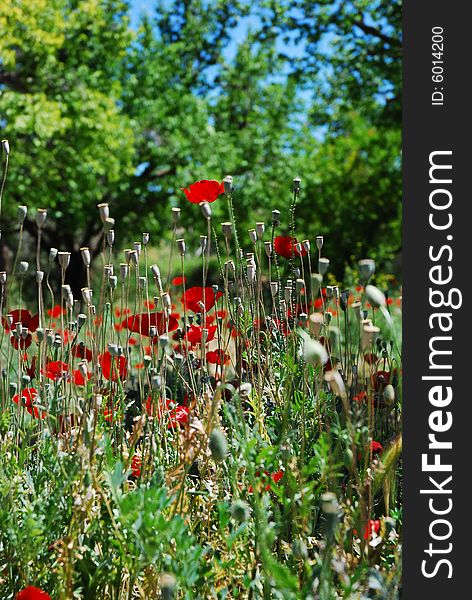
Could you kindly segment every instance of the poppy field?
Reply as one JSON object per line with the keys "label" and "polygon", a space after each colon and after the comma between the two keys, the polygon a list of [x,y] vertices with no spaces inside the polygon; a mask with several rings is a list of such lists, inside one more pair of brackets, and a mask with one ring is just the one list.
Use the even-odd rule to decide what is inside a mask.
{"label": "poppy field", "polygon": [[[330,272],[330,258],[324,255],[323,232],[311,240],[295,229],[295,214],[303,196],[303,180],[293,179],[279,205],[248,232],[239,230],[233,211],[238,199],[237,181],[228,175],[223,181],[203,180],[181,187],[181,206],[194,211],[194,224],[202,232],[196,244],[180,225],[180,207],[172,208],[173,225],[165,258],[147,232],[130,232],[131,239],[118,239],[112,204],[100,203],[95,211],[102,225],[100,255],[93,261],[88,247],[80,248],[86,285],[75,296],[69,279],[70,249],[42,247],[41,234],[49,210],[19,206],[11,269],[0,273],[0,359],[1,383],[0,448],[0,599],[195,599],[398,599],[401,587],[402,484],[401,469],[401,292],[398,286],[387,289],[374,261],[364,256],[355,257],[352,280],[341,285]],[[32,259],[25,256],[24,221],[34,222],[36,236]],[[211,216],[214,202],[225,206],[227,221],[220,223]]]}

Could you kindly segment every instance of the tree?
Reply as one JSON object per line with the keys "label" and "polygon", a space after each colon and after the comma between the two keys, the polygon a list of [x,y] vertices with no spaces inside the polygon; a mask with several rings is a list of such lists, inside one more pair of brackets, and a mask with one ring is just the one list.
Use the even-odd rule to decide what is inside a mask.
{"label": "tree", "polygon": [[[179,0],[157,2],[154,17],[143,19],[137,33],[130,31],[126,3],[119,0],[7,0],[0,6],[0,25],[4,34],[0,42],[0,110],[3,117],[3,137],[11,139],[12,155],[1,226],[11,230],[17,203],[51,208],[44,236],[45,244],[73,251],[72,278],[77,290],[81,286],[79,248],[90,239],[94,256],[99,252],[101,228],[95,205],[107,201],[116,220],[117,242],[129,242],[146,230],[159,239],[171,229],[170,205],[180,205],[189,241],[201,231],[194,227],[195,208],[187,204],[180,188],[200,178],[222,178],[227,172],[236,177],[236,215],[243,231],[259,220],[268,221],[272,207],[288,211],[292,176],[302,175],[305,196],[297,211],[300,235],[310,237],[322,232],[337,245],[328,248],[339,274],[353,253],[377,251],[378,258],[387,259],[399,246],[400,132],[399,89],[401,76],[398,2],[357,0],[349,2],[262,0],[255,2],[219,0]],[[227,220],[223,201],[214,204],[215,220]],[[34,219],[28,219],[27,228],[35,236]]]}

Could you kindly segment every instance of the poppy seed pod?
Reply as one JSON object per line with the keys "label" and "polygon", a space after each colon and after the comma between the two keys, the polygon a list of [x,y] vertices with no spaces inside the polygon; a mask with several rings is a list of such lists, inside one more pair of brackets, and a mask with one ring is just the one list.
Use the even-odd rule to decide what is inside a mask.
{"label": "poppy seed pod", "polygon": [[24,205],[19,205],[17,209],[17,217],[19,225],[23,224],[27,215],[27,207]]}
{"label": "poppy seed pod", "polygon": [[66,252],[62,251],[64,252],[58,252],[58,260],[61,267],[64,271],[67,269],[70,263],[70,258],[71,254],[70,252]]}
{"label": "poppy seed pod", "polygon": [[97,207],[99,211],[99,215],[102,222],[103,224],[109,217],[109,204],[107,203],[101,203],[97,205]]}
{"label": "poppy seed pod", "polygon": [[265,231],[265,223],[263,222],[257,222],[256,225],[256,231],[258,239],[262,239]]}
{"label": "poppy seed pod", "polygon": [[79,371],[84,378],[86,378],[88,373],[87,372],[87,362],[84,360],[79,363],[78,368]]}
{"label": "poppy seed pod", "polygon": [[51,263],[56,259],[58,252],[59,251],[55,248],[50,248],[49,255],[49,259],[48,257],[49,263]]}
{"label": "poppy seed pod", "polygon": [[272,210],[272,223],[275,227],[276,226],[280,224],[280,211],[276,209]]}
{"label": "poppy seed pod", "polygon": [[284,291],[284,297],[287,304],[290,304],[292,293],[292,287],[290,286],[285,286]]}
{"label": "poppy seed pod", "polygon": [[227,442],[224,433],[217,429],[214,429],[211,434],[209,440],[209,447],[213,460],[217,463],[223,462],[226,457],[228,448],[227,447]]}
{"label": "poppy seed pod", "polygon": [[250,283],[254,283],[256,279],[256,266],[252,263],[247,266],[247,276]]}
{"label": "poppy seed pod", "polygon": [[363,328],[361,344],[363,349],[370,347],[374,344],[380,332],[379,328],[373,325],[365,325]]}
{"label": "poppy seed pod", "polygon": [[207,246],[207,236],[201,235],[200,238],[200,247],[202,250],[204,252]]}
{"label": "poppy seed pod", "polygon": [[343,379],[339,371],[335,370],[332,370],[325,373],[324,380],[329,384],[332,392],[337,396],[342,397],[346,397],[346,391]]}
{"label": "poppy seed pod", "polygon": [[312,313],[309,317],[308,322],[308,326],[310,331],[315,337],[319,337],[321,333],[322,328],[324,324],[324,316],[320,313]]}
{"label": "poppy seed pod", "polygon": [[36,223],[38,228],[41,229],[43,226],[46,220],[47,216],[47,210],[45,209],[39,208],[38,210],[37,208],[36,219]]}
{"label": "poppy seed pod", "polygon": [[393,386],[394,385],[388,384],[385,388],[383,393],[383,397],[387,406],[392,406],[395,400],[395,390]]}
{"label": "poppy seed pod", "polygon": [[106,235],[109,231],[110,231],[114,229],[115,223],[115,219],[110,217],[106,219],[103,224],[103,229]]}
{"label": "poppy seed pod", "polygon": [[6,283],[7,279],[7,273],[5,271],[1,271],[3,272],[0,272],[0,284],[3,285]]}
{"label": "poppy seed pod", "polygon": [[270,285],[270,289],[272,296],[274,296],[278,293],[278,289],[279,287],[278,282],[271,282]]}
{"label": "poppy seed pod", "polygon": [[352,303],[351,307],[354,311],[356,318],[359,322],[361,321],[363,316],[362,313],[362,306],[360,302],[361,301],[356,301]]}
{"label": "poppy seed pod", "polygon": [[270,258],[272,254],[272,243],[268,241],[266,242],[264,242],[264,246],[266,254],[267,257]]}
{"label": "poppy seed pod", "polygon": [[222,231],[223,234],[226,239],[230,239],[232,235],[232,226],[231,222],[223,222],[225,223],[221,223],[221,227]]}
{"label": "poppy seed pod", "polygon": [[2,149],[5,155],[9,157],[10,149],[9,141],[5,139],[4,139],[1,141],[2,145]]}
{"label": "poppy seed pod", "polygon": [[304,249],[308,254],[310,251],[310,242],[307,238],[306,240],[303,240],[302,243]]}
{"label": "poppy seed pod", "polygon": [[87,306],[90,306],[92,302],[92,291],[89,287],[85,287],[81,289],[82,295],[84,301]]}
{"label": "poppy seed pod", "polygon": [[24,276],[27,272],[29,267],[29,263],[26,261],[20,261],[17,266],[16,273],[19,276]]}
{"label": "poppy seed pod", "polygon": [[80,329],[85,323],[87,319],[87,317],[85,314],[81,313],[79,313],[77,317],[78,328]]}
{"label": "poppy seed pod", "polygon": [[358,262],[358,267],[359,277],[362,282],[365,283],[370,279],[375,272],[376,265],[374,259],[363,259]]}
{"label": "poppy seed pod", "polygon": [[212,211],[209,203],[207,202],[203,202],[199,204],[204,218],[208,220],[211,219],[212,213]]}
{"label": "poppy seed pod", "polygon": [[321,251],[322,248],[324,243],[324,239],[323,236],[319,235],[320,236],[316,236],[316,245],[318,250]]}
{"label": "poppy seed pod", "polygon": [[106,235],[107,243],[110,247],[114,245],[113,244],[115,240],[115,232],[112,228],[110,231],[108,231]]}
{"label": "poppy seed pod", "polygon": [[306,363],[314,365],[318,365],[319,364],[324,365],[328,360],[328,354],[325,347],[318,341],[313,339],[304,331],[302,331],[301,336],[303,340],[302,354],[304,359]]}
{"label": "poppy seed pod", "polygon": [[22,375],[21,380],[22,387],[27,387],[31,380],[31,377],[28,375]]}
{"label": "poppy seed pod", "polygon": [[138,265],[139,261],[139,256],[136,250],[132,250],[129,252],[129,256],[130,264],[132,263],[136,266]]}
{"label": "poppy seed pod", "polygon": [[173,207],[172,210],[172,220],[174,224],[174,225],[178,223],[180,219],[180,217],[181,209],[177,207]]}
{"label": "poppy seed pod", "polygon": [[128,275],[128,264],[126,263],[120,263],[120,279],[123,283],[125,281]]}
{"label": "poppy seed pod", "polygon": [[149,329],[149,337],[152,339],[156,337],[157,335],[157,328],[155,325],[151,325]]}
{"label": "poppy seed pod", "polygon": [[230,195],[234,190],[233,180],[233,176],[227,175],[223,180],[224,192],[226,195]]}
{"label": "poppy seed pod", "polygon": [[145,290],[147,284],[147,280],[146,277],[142,276],[140,276],[138,280],[138,284],[139,290]]}
{"label": "poppy seed pod", "polygon": [[326,297],[330,299],[333,297],[333,286],[326,286]]}
{"label": "poppy seed pod", "polygon": [[36,333],[38,343],[42,343],[44,339],[44,335],[45,333],[43,328],[37,328]]}
{"label": "poppy seed pod", "polygon": [[298,278],[296,281],[296,291],[299,295],[304,288],[305,286],[305,281],[302,279]]}
{"label": "poppy seed pod", "polygon": [[321,275],[324,275],[327,271],[329,267],[330,262],[328,258],[323,257],[318,259],[318,270]]}
{"label": "poppy seed pod", "polygon": [[171,600],[174,598],[177,585],[177,581],[174,575],[167,573],[162,573],[159,578],[159,586],[162,600]]}
{"label": "poppy seed pod", "polygon": [[39,284],[41,284],[43,280],[44,276],[44,272],[39,270],[37,271],[36,272],[36,282]]}
{"label": "poppy seed pod", "polygon": [[111,356],[116,357],[118,356],[118,345],[114,343],[108,343],[108,352],[109,352]]}
{"label": "poppy seed pod", "polygon": [[257,240],[257,234],[255,229],[252,229],[248,231],[250,240],[254,244],[256,244]]}
{"label": "poppy seed pod", "polygon": [[186,252],[186,247],[185,240],[183,239],[179,239],[177,240],[176,241],[177,247],[181,256],[184,256]]}
{"label": "poppy seed pod", "polygon": [[147,232],[143,232],[142,237],[142,244],[143,246],[147,246],[149,242],[150,238],[150,234]]}
{"label": "poppy seed pod", "polygon": [[108,281],[110,289],[113,290],[115,290],[117,286],[118,280],[117,276],[111,275],[113,276],[110,276]]}
{"label": "poppy seed pod", "polygon": [[137,241],[138,242],[134,242],[133,247],[134,245],[134,250],[135,250],[138,256],[139,257],[141,253],[142,246],[141,242]]}
{"label": "poppy seed pod", "polygon": [[293,179],[292,186],[292,191],[295,193],[299,193],[299,192],[301,188],[301,179],[300,177],[296,177]]}
{"label": "poppy seed pod", "polygon": [[246,522],[249,518],[250,514],[250,509],[247,503],[240,499],[239,499],[232,503],[230,510],[232,518],[238,523]]}
{"label": "poppy seed pod", "polygon": [[169,293],[163,293],[162,295],[161,293],[162,305],[165,309],[171,309],[172,305],[172,303],[171,298]]}
{"label": "poppy seed pod", "polygon": [[90,251],[88,247],[83,247],[81,248],[80,249],[81,255],[84,266],[88,268],[91,264],[91,256]]}

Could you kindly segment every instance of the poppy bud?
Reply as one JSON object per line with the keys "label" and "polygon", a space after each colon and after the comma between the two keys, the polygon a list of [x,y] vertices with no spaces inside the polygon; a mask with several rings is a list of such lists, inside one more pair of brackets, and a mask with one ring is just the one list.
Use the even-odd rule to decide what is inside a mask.
{"label": "poppy bud", "polygon": [[214,461],[217,463],[223,462],[226,456],[227,452],[227,443],[225,435],[219,429],[214,429],[211,434],[209,440],[209,448]]}
{"label": "poppy bud", "polygon": [[102,222],[103,224],[109,217],[109,204],[107,203],[101,203],[96,206],[99,210],[99,215]]}
{"label": "poppy bud", "polygon": [[323,236],[319,235],[320,236],[316,236],[316,245],[318,250],[321,251],[322,248],[324,243],[324,239]]}
{"label": "poppy bud", "polygon": [[143,246],[147,246],[147,245],[149,242],[150,238],[150,234],[147,232],[143,232],[142,237],[142,242]]}
{"label": "poppy bud", "polygon": [[374,308],[378,308],[386,305],[386,299],[382,291],[376,287],[372,285],[367,285],[365,289],[366,296],[369,301]]}
{"label": "poppy bud", "polygon": [[212,211],[209,203],[207,202],[201,202],[200,205],[202,213],[205,219],[210,219],[212,215]]}
{"label": "poppy bud", "polygon": [[24,223],[27,213],[27,207],[24,205],[19,205],[17,211],[17,216],[18,222],[20,225]]}
{"label": "poppy bud", "polygon": [[385,388],[383,394],[384,399],[387,406],[392,406],[395,400],[395,390],[393,386],[394,385],[388,384]]}
{"label": "poppy bud", "polygon": [[80,247],[81,256],[85,267],[90,267],[91,263],[91,256],[90,251],[88,247],[82,247],[81,249]]}
{"label": "poppy bud", "polygon": [[226,195],[230,195],[234,190],[233,180],[233,176],[228,175],[224,178],[223,182],[224,188],[224,192]]}
{"label": "poppy bud", "polygon": [[58,253],[58,250],[55,248],[50,248],[49,255],[49,263],[51,264],[55,259]]}
{"label": "poppy bud", "polygon": [[61,267],[64,271],[67,269],[70,263],[70,259],[71,253],[69,252],[58,252],[58,260]]}
{"label": "poppy bud", "polygon": [[17,275],[21,277],[22,276],[24,276],[27,272],[29,267],[29,263],[25,261],[20,261],[20,262],[17,267],[16,272]]}
{"label": "poppy bud", "polygon": [[275,209],[273,210],[272,211],[272,223],[275,227],[276,226],[280,224],[280,211]]}
{"label": "poppy bud", "polygon": [[8,157],[10,152],[10,148],[9,141],[5,139],[0,143],[2,143],[2,147],[4,154]]}
{"label": "poppy bud", "polygon": [[186,247],[185,240],[183,239],[180,239],[176,240],[177,247],[179,251],[181,256],[184,256],[186,251]]}
{"label": "poppy bud", "polygon": [[250,509],[247,503],[240,499],[238,499],[232,503],[230,510],[232,518],[238,523],[246,522],[249,518],[250,514]]}
{"label": "poppy bud", "polygon": [[330,262],[328,258],[322,258],[324,257],[318,259],[318,270],[321,275],[324,275],[327,271],[329,267]]}
{"label": "poppy bud", "polygon": [[42,228],[46,220],[47,216],[47,211],[48,210],[39,208],[38,210],[37,208],[36,221],[37,226],[40,230]]}

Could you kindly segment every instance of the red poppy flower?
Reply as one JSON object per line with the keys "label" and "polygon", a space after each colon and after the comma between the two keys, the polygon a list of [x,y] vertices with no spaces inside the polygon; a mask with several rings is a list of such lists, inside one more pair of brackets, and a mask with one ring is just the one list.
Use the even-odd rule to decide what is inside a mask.
{"label": "red poppy flower", "polygon": [[210,351],[206,353],[206,359],[208,363],[213,364],[222,365],[230,363],[230,356],[221,349],[218,350]]}
{"label": "red poppy flower", "polygon": [[92,351],[86,347],[84,343],[83,342],[79,342],[78,344],[73,346],[72,351],[72,355],[77,358],[86,359],[84,360],[91,361],[92,359]]}
{"label": "red poppy flower", "polygon": [[25,369],[27,376],[28,374],[31,379],[33,379],[36,377],[36,356],[33,356],[31,362],[30,366],[26,365]]}
{"label": "red poppy flower", "polygon": [[383,447],[378,441],[374,441],[374,439],[371,443],[371,448],[373,455],[378,455],[382,453],[383,451]]}
{"label": "red poppy flower", "polygon": [[[35,332],[39,325],[39,314],[32,316],[28,310],[22,309],[16,309],[7,313],[7,314],[12,316],[13,320],[13,328],[15,328],[15,324],[19,322],[31,332]],[[7,332],[11,331],[6,317],[5,316],[2,320],[4,328]]]}
{"label": "red poppy flower", "polygon": [[62,378],[69,378],[69,365],[61,361],[53,361],[48,363],[47,363],[45,371],[42,372],[47,378],[54,381],[58,381]]}
{"label": "red poppy flower", "polygon": [[[204,328],[200,326],[192,325],[184,336],[192,345],[201,344],[203,336]],[[206,327],[207,333],[205,342],[208,343],[214,339],[217,327],[216,325]]]}
{"label": "red poppy flower", "polygon": [[390,381],[390,372],[382,371],[377,371],[372,377],[372,383],[376,392],[382,391],[386,385],[388,385]]}
{"label": "red poppy flower", "polygon": [[359,395],[353,396],[352,400],[357,403],[360,404],[365,400],[367,399],[367,395],[366,391],[362,391],[358,394]]}
{"label": "red poppy flower", "polygon": [[[73,381],[75,385],[81,386],[85,386],[86,384],[86,379],[85,377],[79,369],[73,371]],[[91,374],[87,372],[87,380],[91,379]]]}
{"label": "red poppy flower", "polygon": [[141,474],[142,460],[141,456],[137,454],[135,454],[132,459],[131,464],[131,473],[133,477],[138,478],[139,478]]}
{"label": "red poppy flower", "polygon": [[52,309],[48,309],[47,312],[48,316],[49,316],[55,319],[59,318],[62,314],[66,314],[66,310],[62,309],[60,305],[55,305]]}
{"label": "red poppy flower", "polygon": [[[193,287],[186,290],[181,299],[181,300],[187,310],[191,310],[195,313],[200,313],[203,309],[199,306],[199,302],[203,304],[207,313],[215,304],[218,299],[222,297],[222,292],[214,292],[212,288],[208,287],[204,288],[202,287]],[[205,295],[205,302],[203,299]]]}
{"label": "red poppy flower", "polygon": [[296,249],[295,246],[298,242],[297,239],[290,236],[279,236],[274,239],[274,250],[278,255],[288,259],[292,258],[294,256],[304,256],[308,253],[302,245],[301,252]]}
{"label": "red poppy flower", "polygon": [[178,321],[173,316],[169,316],[168,322],[166,319],[164,313],[160,312],[154,312],[149,314],[145,313],[134,315],[129,317],[123,321],[122,325],[129,330],[144,336],[149,336],[151,326],[156,326],[158,335],[162,335],[168,331],[172,331],[178,328]]}
{"label": "red poppy flower", "polygon": [[161,398],[157,403],[153,401],[151,396],[148,396],[146,403],[146,411],[149,416],[156,416],[160,422],[166,413],[169,420],[168,428],[172,429],[179,425],[185,425],[188,421],[189,410],[188,406],[176,405],[174,401],[170,399],[166,399],[164,404]]}
{"label": "red poppy flower", "polygon": [[185,406],[178,405],[169,411],[169,421],[168,428],[171,429],[175,428],[178,425],[183,425],[187,423],[189,414],[189,408]]}
{"label": "red poppy flower", "polygon": [[186,277],[178,276],[176,277],[175,277],[171,280],[171,284],[175,286],[179,286],[183,285],[186,281]]}
{"label": "red poppy flower", "polygon": [[16,594],[15,600],[51,600],[51,597],[47,593],[40,589],[36,587],[32,586],[28,586]]}
{"label": "red poppy flower", "polygon": [[113,357],[108,350],[99,356],[99,363],[101,366],[103,375],[107,380],[118,381],[118,379],[125,379],[127,372],[127,359],[123,356]]}
{"label": "red poppy flower", "polygon": [[379,533],[381,524],[380,520],[376,520],[370,519],[372,520],[369,520],[364,530],[364,540],[369,540],[372,536],[373,531],[377,534]]}
{"label": "red poppy flower", "polygon": [[34,402],[37,397],[38,393],[35,388],[25,388],[21,393],[21,403],[20,400],[20,394],[15,394],[12,399],[13,402],[23,407],[27,410],[29,414],[35,418],[44,418],[45,414],[44,411],[40,413],[38,408],[34,406]]}
{"label": "red poppy flower", "polygon": [[202,202],[214,202],[224,191],[224,184],[214,180],[201,180],[194,183],[187,188],[181,188],[184,192],[188,200],[192,203],[199,204]]}
{"label": "red poppy flower", "polygon": [[20,347],[20,349],[25,350],[30,347],[30,346],[32,342],[32,335],[28,332],[25,338],[22,337],[18,338],[14,336],[11,336],[10,341],[12,345],[17,351]]}
{"label": "red poppy flower", "polygon": [[[272,474],[267,471],[265,471],[261,474],[259,471],[255,473],[255,476],[261,479],[262,483],[264,484],[270,479],[276,484],[282,479],[284,475],[284,471],[280,470]],[[270,482],[265,485],[264,490],[270,492],[271,486]],[[249,493],[253,493],[253,489],[251,485],[248,490]]]}

